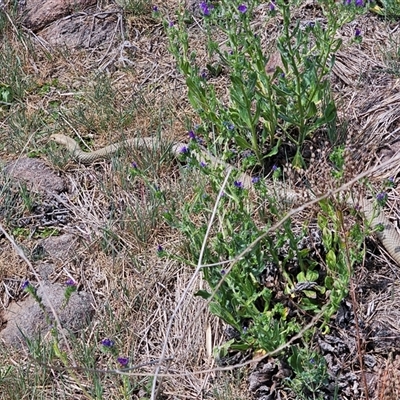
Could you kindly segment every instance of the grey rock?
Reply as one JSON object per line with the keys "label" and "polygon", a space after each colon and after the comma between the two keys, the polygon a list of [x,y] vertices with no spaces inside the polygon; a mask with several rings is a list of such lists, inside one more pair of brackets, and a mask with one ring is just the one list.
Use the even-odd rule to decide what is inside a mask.
{"label": "grey rock", "polygon": [[45,280],[49,280],[51,275],[55,272],[55,267],[53,264],[45,263],[37,263],[36,266],[37,273],[38,273],[41,279]]}
{"label": "grey rock", "polygon": [[98,2],[95,0],[27,0],[26,5],[23,10],[24,11],[23,24],[28,28],[37,33],[41,29],[50,24],[50,23],[75,12],[81,11],[91,6],[93,6]]}
{"label": "grey rock", "polygon": [[39,32],[40,36],[46,40],[50,45],[57,46],[65,46],[69,48],[91,48],[105,46],[109,44],[113,37],[113,33],[118,20],[117,13],[113,13],[109,11],[103,14],[98,12],[96,16],[91,13],[84,14],[80,13],[61,19],[49,25]]}
{"label": "grey rock", "polygon": [[28,189],[37,192],[41,192],[60,193],[66,190],[66,185],[63,179],[55,174],[43,161],[33,158],[21,158],[18,160],[10,163],[5,167],[4,172],[11,177],[26,184]]}
{"label": "grey rock", "polygon": [[65,234],[60,236],[55,236],[44,239],[40,242],[40,246],[42,246],[44,250],[51,258],[56,259],[64,260],[71,256],[76,251],[77,243],[77,239],[75,235],[69,234]]}
{"label": "grey rock", "polygon": [[0,333],[0,340],[7,345],[20,346],[24,343],[24,336],[29,339],[35,339],[39,334],[42,338],[46,337],[55,325],[55,319],[49,306],[50,303],[57,314],[63,330],[68,332],[75,333],[87,326],[94,314],[94,310],[91,304],[91,296],[85,292],[77,292],[73,293],[65,307],[65,291],[66,287],[58,284],[43,283],[37,290],[37,294],[42,300],[46,313],[42,310],[37,301],[30,295],[22,301],[17,303],[13,303],[4,311],[0,315],[1,326],[6,326]]}

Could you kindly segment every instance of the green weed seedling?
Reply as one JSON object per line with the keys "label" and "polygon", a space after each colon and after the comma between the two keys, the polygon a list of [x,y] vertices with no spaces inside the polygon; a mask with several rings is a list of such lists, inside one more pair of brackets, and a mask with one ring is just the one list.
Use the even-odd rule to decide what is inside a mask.
{"label": "green weed seedling", "polygon": [[326,362],[324,358],[318,353],[307,348],[301,348],[297,346],[293,346],[291,349],[291,354],[288,358],[288,362],[293,372],[293,376],[285,380],[285,384],[292,389],[296,396],[296,399],[303,400],[320,400],[324,399],[324,388],[326,389],[329,383]]}

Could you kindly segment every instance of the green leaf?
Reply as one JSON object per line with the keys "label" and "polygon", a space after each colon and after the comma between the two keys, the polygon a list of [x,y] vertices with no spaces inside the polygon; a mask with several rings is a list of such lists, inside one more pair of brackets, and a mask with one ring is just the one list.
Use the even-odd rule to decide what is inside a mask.
{"label": "green leaf", "polygon": [[316,282],[318,279],[319,275],[317,271],[309,270],[306,273],[306,281],[312,282]]}
{"label": "green leaf", "polygon": [[281,145],[281,138],[279,138],[277,142],[273,148],[271,149],[269,153],[267,153],[265,157],[271,157],[277,154]]}
{"label": "green leaf", "polygon": [[307,280],[305,275],[303,271],[301,271],[297,276],[297,281],[300,282],[306,282]]}
{"label": "green leaf", "polygon": [[304,290],[303,292],[308,298],[315,299],[317,298],[317,295],[315,291],[311,290]]}
{"label": "green leaf", "polygon": [[323,212],[329,215],[330,214],[332,213],[332,209],[330,203],[327,199],[324,199],[320,201],[319,204]]}
{"label": "green leaf", "polygon": [[228,311],[219,304],[214,302],[213,302],[209,305],[211,313],[219,317],[225,321],[225,322],[233,327],[239,331],[241,330],[241,328],[239,324],[230,312]]}
{"label": "green leaf", "polygon": [[220,64],[216,64],[216,66],[213,66],[213,65],[209,63],[205,65],[207,69],[213,77],[218,77],[222,72],[222,66]]}
{"label": "green leaf", "polygon": [[208,292],[204,290],[200,290],[198,291],[193,295],[200,297],[201,297],[207,300],[208,299],[211,297],[211,294]]}
{"label": "green leaf", "polygon": [[294,168],[303,169],[304,165],[305,165],[304,160],[299,150],[298,150],[292,162],[292,164]]}
{"label": "green leaf", "polygon": [[235,339],[232,339],[219,346],[214,347],[213,352],[213,354],[214,358],[219,359],[227,356],[229,352],[231,349],[231,345],[234,343]]}
{"label": "green leaf", "polygon": [[306,311],[310,311],[319,310],[320,307],[313,301],[315,299],[311,299],[307,297],[306,297],[302,299],[301,304],[301,308]]}
{"label": "green leaf", "polygon": [[336,263],[337,265],[336,255],[332,249],[330,249],[326,255],[326,261],[328,268],[332,270],[336,270]]}
{"label": "green leaf", "polygon": [[251,150],[253,149],[251,144],[245,140],[242,136],[236,135],[235,134],[235,138],[234,138],[237,145],[238,146],[243,150],[249,149]]}

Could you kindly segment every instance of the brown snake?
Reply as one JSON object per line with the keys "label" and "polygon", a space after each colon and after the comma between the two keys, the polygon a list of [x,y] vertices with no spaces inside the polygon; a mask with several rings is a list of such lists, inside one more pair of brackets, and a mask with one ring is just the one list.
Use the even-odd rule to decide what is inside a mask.
{"label": "brown snake", "polygon": [[[349,206],[353,207],[357,206],[363,212],[371,227],[374,229],[378,228],[377,236],[386,250],[399,266],[400,264],[400,236],[393,225],[382,211],[378,210],[372,201],[364,197],[357,200],[357,205],[350,197],[346,202]],[[155,139],[151,137],[137,138],[133,138],[125,141],[110,145],[98,150],[90,152],[85,152],[81,150],[77,142],[70,137],[60,134],[54,134],[49,138],[53,141],[66,147],[71,153],[73,158],[77,161],[83,164],[90,164],[99,160],[110,158],[115,153],[122,148],[132,147],[138,149],[152,148],[155,144]],[[215,157],[204,149],[195,154],[199,162],[208,162],[213,166],[223,166],[226,172],[237,171],[234,167]],[[182,142],[176,142],[171,145],[171,152],[175,157],[179,157],[182,153],[182,149],[188,146]],[[248,174],[242,173],[238,179],[242,184],[244,188],[249,189],[252,187],[252,177]],[[294,201],[299,198],[299,194],[282,186],[282,197]]]}

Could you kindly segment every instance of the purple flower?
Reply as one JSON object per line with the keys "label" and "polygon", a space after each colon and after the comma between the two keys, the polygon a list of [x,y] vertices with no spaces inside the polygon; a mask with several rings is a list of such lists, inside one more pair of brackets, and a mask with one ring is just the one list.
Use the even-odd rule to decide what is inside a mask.
{"label": "purple flower", "polygon": [[208,3],[204,1],[200,3],[199,6],[202,12],[205,16],[209,16],[211,14],[211,10],[215,7],[211,4],[208,4]]}
{"label": "purple flower", "polygon": [[76,282],[72,279],[68,279],[65,284],[67,286],[76,286]]}
{"label": "purple flower", "polygon": [[117,360],[119,364],[123,367],[127,366],[129,362],[129,358],[123,357],[118,357]]}
{"label": "purple flower", "polygon": [[197,144],[198,142],[200,145],[204,145],[205,142],[204,141],[201,137],[196,137]]}
{"label": "purple flower", "polygon": [[387,193],[383,192],[381,192],[377,194],[376,197],[376,198],[378,202],[382,202],[386,200],[387,196]]}
{"label": "purple flower", "polygon": [[276,171],[278,169],[277,165],[274,164],[272,167],[272,171]]}
{"label": "purple flower", "polygon": [[160,245],[158,245],[157,248],[157,252],[160,253],[164,251],[162,246]]}
{"label": "purple flower", "polygon": [[258,177],[253,177],[251,181],[254,185],[255,184],[259,182],[260,180],[260,178]]}
{"label": "purple flower", "polygon": [[242,153],[242,157],[247,158],[251,156],[253,155],[251,154],[253,154],[251,150],[248,149],[248,150],[243,151]]}
{"label": "purple flower", "polygon": [[221,275],[225,275],[226,273],[225,269],[222,269],[221,271]]}
{"label": "purple flower", "polygon": [[157,13],[158,11],[158,7],[157,6],[153,6],[152,11],[153,9],[153,12]]}
{"label": "purple flower", "polygon": [[205,168],[207,164],[203,161],[201,161],[200,164],[200,166],[204,168],[204,166]]}
{"label": "purple flower", "polygon": [[21,285],[23,286],[21,286],[23,290],[27,289],[30,285],[29,281],[27,280]]}
{"label": "purple flower", "polygon": [[131,166],[133,169],[137,169],[138,167],[137,163],[135,162],[133,162],[132,161]]}
{"label": "purple flower", "polygon": [[243,183],[240,181],[236,181],[235,179],[234,184],[234,185],[236,188],[243,189]]}
{"label": "purple flower", "polygon": [[191,130],[190,130],[188,134],[189,134],[189,138],[192,140],[196,140],[196,136],[194,132]]}
{"label": "purple flower", "polygon": [[356,7],[363,7],[364,5],[364,1],[362,0],[355,0],[355,3]]}
{"label": "purple flower", "polygon": [[272,1],[270,1],[269,6],[269,10],[272,12],[274,12],[276,7],[275,6],[274,2]]}
{"label": "purple flower", "polygon": [[247,10],[247,6],[244,4],[242,4],[238,6],[238,11],[243,14],[246,13]]}
{"label": "purple flower", "polygon": [[389,184],[394,184],[395,180],[394,181],[394,177],[390,177],[388,178]]}
{"label": "purple flower", "polygon": [[356,28],[355,31],[355,37],[360,37],[361,35],[361,30],[358,28]]}
{"label": "purple flower", "polygon": [[188,154],[190,151],[188,147],[187,146],[183,146],[180,150],[180,153],[183,154]]}
{"label": "purple flower", "polygon": [[228,130],[232,131],[235,127],[233,123],[227,122],[222,123],[225,125]]}
{"label": "purple flower", "polygon": [[105,347],[110,348],[114,346],[114,341],[111,340],[107,338],[101,341],[101,344]]}
{"label": "purple flower", "polygon": [[169,21],[169,24],[168,25],[170,28],[174,26],[174,22],[173,21]]}
{"label": "purple flower", "polygon": [[204,69],[200,75],[200,78],[205,79],[207,78],[207,71],[205,70]]}

